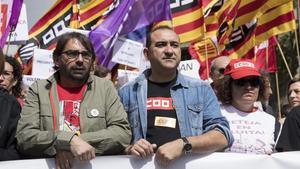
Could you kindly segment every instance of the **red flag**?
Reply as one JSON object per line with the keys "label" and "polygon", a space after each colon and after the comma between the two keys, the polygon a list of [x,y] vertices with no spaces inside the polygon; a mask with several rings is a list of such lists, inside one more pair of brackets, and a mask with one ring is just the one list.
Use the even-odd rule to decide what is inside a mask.
{"label": "red flag", "polygon": [[272,73],[277,71],[276,53],[275,49],[276,45],[276,39],[275,37],[271,37],[271,38],[263,43],[256,47],[256,64],[259,69],[263,69],[267,71],[268,72],[272,72]]}

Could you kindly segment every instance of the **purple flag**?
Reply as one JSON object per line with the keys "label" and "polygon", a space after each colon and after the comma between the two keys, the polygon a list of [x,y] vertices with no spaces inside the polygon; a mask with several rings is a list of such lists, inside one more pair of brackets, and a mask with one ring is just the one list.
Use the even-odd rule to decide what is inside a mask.
{"label": "purple flag", "polygon": [[153,23],[164,20],[171,20],[171,12],[170,7],[169,0],[122,0],[117,8],[96,28],[90,32],[89,37],[93,44],[98,59],[102,65],[111,68],[114,66],[110,63],[111,59],[111,55],[113,46],[118,37]]}
{"label": "purple flag", "polygon": [[12,10],[11,11],[11,15],[5,31],[1,37],[0,43],[0,47],[3,48],[4,45],[11,30],[11,28],[15,28],[18,22],[18,19],[21,11],[23,0],[13,0]]}

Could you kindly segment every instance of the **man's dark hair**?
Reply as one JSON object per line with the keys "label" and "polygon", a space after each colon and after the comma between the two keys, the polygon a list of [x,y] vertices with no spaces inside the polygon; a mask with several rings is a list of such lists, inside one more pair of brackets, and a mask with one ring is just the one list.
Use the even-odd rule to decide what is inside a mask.
{"label": "man's dark hair", "polygon": [[17,82],[15,86],[13,86],[11,90],[12,90],[12,94],[16,97],[20,97],[22,92],[22,84],[23,86],[22,80],[23,76],[22,75],[22,68],[20,64],[14,57],[10,57],[6,56],[5,58],[5,62],[9,63],[13,68],[13,72],[12,72],[14,77],[12,78]]}
{"label": "man's dark hair", "polygon": [[[56,46],[55,50],[53,52],[53,58],[55,58],[60,57],[66,45],[70,39],[77,39],[86,49],[86,50],[92,54],[92,61],[94,61],[96,54],[95,54],[93,46],[90,40],[84,35],[80,33],[76,32],[69,32],[71,33],[66,33],[58,37],[57,45]],[[55,65],[53,68],[56,70],[59,68]]]}
{"label": "man's dark hair", "polygon": [[148,49],[151,45],[151,37],[152,33],[158,30],[165,29],[169,30],[174,31],[171,27],[167,26],[160,26],[156,27],[150,31],[147,35],[146,40],[146,46]]}
{"label": "man's dark hair", "polygon": [[287,86],[287,98],[289,94],[289,89],[292,84],[298,82],[300,82],[300,78],[296,77],[291,80],[289,82]]}

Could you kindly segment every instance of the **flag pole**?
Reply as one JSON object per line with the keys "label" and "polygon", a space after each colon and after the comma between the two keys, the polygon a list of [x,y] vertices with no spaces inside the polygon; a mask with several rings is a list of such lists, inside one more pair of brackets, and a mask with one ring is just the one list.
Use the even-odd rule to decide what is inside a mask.
{"label": "flag pole", "polygon": [[290,79],[293,79],[293,77],[291,73],[290,69],[288,65],[285,57],[281,47],[277,39],[276,41],[277,45],[281,54],[281,55],[286,67],[290,77]]}
{"label": "flag pole", "polygon": [[16,29],[12,26],[10,26],[10,30],[8,38],[7,45],[5,53],[5,55],[7,55],[9,50],[11,37],[12,37],[12,32]]}
{"label": "flag pole", "polygon": [[[270,47],[269,38],[267,42],[268,42],[268,45],[266,49],[266,58],[265,62],[266,61],[265,68],[267,71],[269,64],[268,66],[269,62],[269,52],[268,54],[269,50],[269,45]],[[256,55],[255,54],[255,56],[256,56]]]}
{"label": "flag pole", "polygon": [[[277,98],[278,114],[278,119],[275,120],[277,120],[281,119],[281,106],[279,88],[278,76],[278,72],[276,70],[275,74],[276,80],[276,88]],[[269,41],[270,42],[268,39],[268,47],[266,49],[266,61],[265,68],[267,71],[269,58],[269,52],[268,54],[270,45]]]}
{"label": "flag pole", "polygon": [[[300,66],[300,56],[299,47],[298,34],[296,28],[294,31],[295,33],[296,47],[298,62],[298,66]],[[300,72],[296,72],[299,73],[300,73]]]}
{"label": "flag pole", "polygon": [[[300,8],[300,0],[297,0],[297,9],[296,7],[297,13],[298,25],[296,29],[294,30],[295,32],[296,48],[297,54],[298,63],[298,67],[300,67],[300,57],[299,46],[298,35],[297,31],[299,30],[299,34],[300,32],[300,10],[299,12]],[[297,72],[298,75],[300,75],[300,72]]]}
{"label": "flag pole", "polygon": [[277,99],[278,105],[277,103],[278,107],[278,119],[281,119],[281,108],[280,95],[279,86],[278,75],[278,71],[275,72],[276,85]]}
{"label": "flag pole", "polygon": [[206,66],[207,80],[209,79],[209,67],[208,62],[208,58],[207,54],[208,56],[207,46],[205,33],[204,32],[204,36],[205,50],[205,57],[206,63],[205,61]]}

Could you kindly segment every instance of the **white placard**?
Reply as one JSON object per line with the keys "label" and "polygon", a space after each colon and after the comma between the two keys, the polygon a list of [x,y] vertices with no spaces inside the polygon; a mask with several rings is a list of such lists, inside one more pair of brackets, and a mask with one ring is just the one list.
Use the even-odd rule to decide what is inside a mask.
{"label": "white placard", "polygon": [[29,39],[28,36],[28,24],[27,20],[26,5],[23,3],[21,11],[15,31],[12,32],[10,37],[7,38],[7,42],[9,40],[11,42],[15,43],[19,43],[24,42]]}
{"label": "white placard", "polygon": [[139,68],[142,55],[143,48],[143,44],[129,39],[122,38],[118,38],[118,39],[115,43],[113,51],[113,55],[112,60],[113,62],[126,65],[131,67],[138,68]]}
{"label": "white placard", "polygon": [[54,72],[53,66],[54,66],[53,60],[52,57],[52,51],[43,49],[34,49],[33,62],[32,71],[32,75],[35,76],[43,78],[47,78],[53,74]]}
{"label": "white placard", "polygon": [[198,61],[196,60],[187,60],[185,61],[181,61],[178,67],[178,70],[183,74],[190,77],[200,79],[199,72],[198,73],[200,66],[200,65]]}
{"label": "white placard", "polygon": [[23,83],[27,86],[31,86],[32,84],[33,83],[38,80],[45,79],[40,77],[29,75],[23,75],[23,80],[22,78]]}
{"label": "white placard", "polygon": [[135,71],[126,70],[118,69],[118,78],[117,76],[118,83],[118,87],[120,87],[124,85],[126,83],[135,79],[139,74],[139,72]]}

